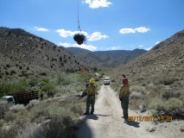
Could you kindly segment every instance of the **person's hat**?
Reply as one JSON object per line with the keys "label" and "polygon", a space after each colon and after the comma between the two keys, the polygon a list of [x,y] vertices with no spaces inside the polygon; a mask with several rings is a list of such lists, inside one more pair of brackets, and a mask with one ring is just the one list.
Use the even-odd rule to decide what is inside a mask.
{"label": "person's hat", "polygon": [[90,84],[94,84],[95,82],[96,81],[92,78],[89,80]]}

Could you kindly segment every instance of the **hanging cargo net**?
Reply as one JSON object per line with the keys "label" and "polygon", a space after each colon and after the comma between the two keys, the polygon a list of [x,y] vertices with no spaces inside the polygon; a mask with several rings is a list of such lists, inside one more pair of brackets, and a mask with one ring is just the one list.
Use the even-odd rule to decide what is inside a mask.
{"label": "hanging cargo net", "polygon": [[75,34],[73,38],[77,43],[78,44],[80,45],[84,43],[83,42],[87,39],[86,38],[83,34],[79,33]]}
{"label": "hanging cargo net", "polygon": [[79,6],[80,0],[78,0],[78,17],[77,15],[78,23],[78,27],[79,33],[76,33],[73,37],[73,38],[77,43],[78,44],[80,45],[84,43],[85,40],[86,42],[86,36],[85,35],[81,33],[80,21],[79,14]]}

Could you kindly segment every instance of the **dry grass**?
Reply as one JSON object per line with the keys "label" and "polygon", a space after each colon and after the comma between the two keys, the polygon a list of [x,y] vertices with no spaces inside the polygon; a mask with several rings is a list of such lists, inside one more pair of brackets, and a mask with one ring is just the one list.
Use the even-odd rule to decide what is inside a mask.
{"label": "dry grass", "polygon": [[[21,105],[16,105],[8,109],[5,114],[3,119],[0,120],[0,138],[54,138],[52,137],[59,138],[62,136],[64,138],[74,138],[75,126],[78,122],[79,118],[82,114],[85,108],[85,98],[81,99],[73,95],[79,94],[85,87],[85,83],[86,77],[82,74],[73,73],[71,74],[64,75],[64,79],[60,77],[51,79],[46,77],[39,80],[37,79],[33,79],[25,80],[25,82],[34,86],[34,88],[39,89],[39,85],[42,83],[53,83],[57,84],[56,87],[57,90],[53,98],[50,98],[45,95],[43,101],[37,100],[32,100],[27,106]],[[36,82],[32,81],[35,80]]]}

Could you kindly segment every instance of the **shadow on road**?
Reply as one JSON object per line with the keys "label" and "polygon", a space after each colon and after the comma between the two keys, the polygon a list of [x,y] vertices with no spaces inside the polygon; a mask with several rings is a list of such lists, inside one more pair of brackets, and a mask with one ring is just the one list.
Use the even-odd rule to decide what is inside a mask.
{"label": "shadow on road", "polygon": [[96,114],[96,116],[105,117],[112,116],[109,114],[110,115],[107,114]]}
{"label": "shadow on road", "polygon": [[78,129],[76,133],[76,138],[93,138],[92,130],[91,129],[88,124],[88,120],[87,122],[88,119],[98,120],[98,117],[95,115],[87,115],[89,116],[85,116],[82,120],[77,126]]}
{"label": "shadow on road", "polygon": [[139,122],[131,121],[127,121],[126,124],[134,127],[139,128],[140,126],[139,125],[140,123]]}
{"label": "shadow on road", "polygon": [[88,120],[92,120],[96,121],[100,118],[98,117],[107,117],[112,115],[104,114],[91,114],[86,116],[85,116],[79,124],[77,125],[78,129],[76,133],[76,137],[79,138],[92,138],[94,137],[91,129],[88,124]]}
{"label": "shadow on road", "polygon": [[99,117],[97,115],[93,114],[94,115],[90,115],[86,116],[86,119],[89,119],[98,120]]}

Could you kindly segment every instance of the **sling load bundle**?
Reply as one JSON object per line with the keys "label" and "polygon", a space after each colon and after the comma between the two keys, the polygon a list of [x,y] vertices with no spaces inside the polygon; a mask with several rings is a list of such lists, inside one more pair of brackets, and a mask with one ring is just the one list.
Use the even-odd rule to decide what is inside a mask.
{"label": "sling load bundle", "polygon": [[82,32],[81,29],[80,24],[79,11],[79,4],[80,0],[78,0],[78,17],[77,15],[78,23],[78,27],[79,33],[76,33],[73,37],[73,38],[77,43],[78,44],[80,45],[84,43],[83,42],[86,40],[86,36],[81,33]]}

